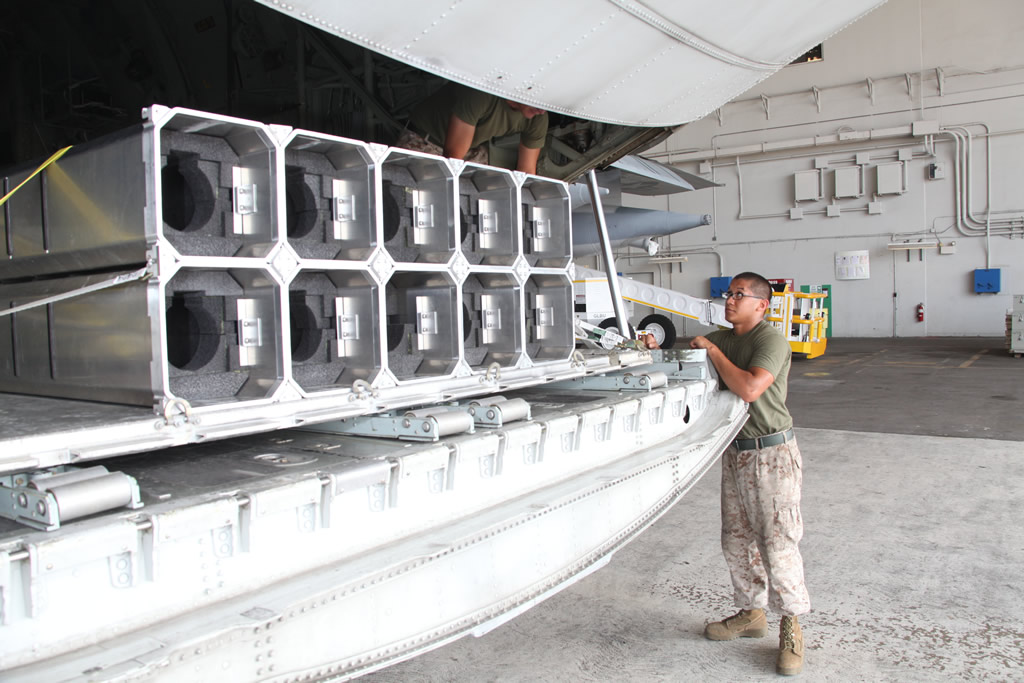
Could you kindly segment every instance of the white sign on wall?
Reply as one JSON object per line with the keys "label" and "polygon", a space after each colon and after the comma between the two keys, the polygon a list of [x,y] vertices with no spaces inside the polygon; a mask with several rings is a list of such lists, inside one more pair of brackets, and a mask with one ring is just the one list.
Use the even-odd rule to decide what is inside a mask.
{"label": "white sign on wall", "polygon": [[835,276],[839,280],[869,279],[870,275],[869,264],[869,251],[865,250],[855,251],[836,252],[835,259]]}

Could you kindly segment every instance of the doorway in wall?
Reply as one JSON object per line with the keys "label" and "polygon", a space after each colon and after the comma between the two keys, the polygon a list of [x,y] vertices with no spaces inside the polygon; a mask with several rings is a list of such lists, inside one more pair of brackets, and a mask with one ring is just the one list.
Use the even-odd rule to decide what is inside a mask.
{"label": "doorway in wall", "polygon": [[892,321],[894,337],[919,337],[927,335],[927,314],[924,322],[917,321],[917,305],[926,304],[927,280],[927,255],[924,250],[901,250],[891,252],[893,260],[893,280]]}

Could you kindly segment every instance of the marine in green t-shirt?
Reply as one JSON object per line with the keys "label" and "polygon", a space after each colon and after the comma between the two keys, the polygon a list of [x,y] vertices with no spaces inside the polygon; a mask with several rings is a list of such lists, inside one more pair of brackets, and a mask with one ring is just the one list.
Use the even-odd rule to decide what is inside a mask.
{"label": "marine in green t-shirt", "polygon": [[[732,329],[718,330],[691,340],[690,347],[707,349],[709,358],[719,374],[720,388],[728,388],[749,404],[747,421],[739,434],[739,438],[746,439],[785,432],[794,425],[786,404],[791,357],[791,349],[783,334],[763,319],[770,305],[771,285],[763,277],[754,273],[743,273],[732,279],[726,302],[726,320],[733,324]],[[652,335],[647,335],[645,342],[648,348],[659,348]]]}
{"label": "marine in green t-shirt", "polygon": [[[761,368],[773,376],[774,380],[748,408],[748,419],[738,436],[742,438],[752,438],[786,431],[793,426],[793,421],[785,404],[791,360],[791,350],[787,341],[780,331],[762,319],[755,327],[744,334],[738,336],[733,329],[715,331],[707,335],[707,340],[717,346],[729,361],[741,369]],[[726,388],[724,380],[720,377],[721,388]]]}
{"label": "marine in green t-shirt", "polygon": [[443,149],[444,155],[452,158],[465,159],[471,150],[496,137],[519,133],[519,144],[517,170],[535,174],[540,151],[545,142],[548,125],[548,115],[541,109],[451,83],[443,87],[418,105],[410,116],[409,127],[411,132]]}
{"label": "marine in green t-shirt", "polygon": [[690,347],[707,349],[709,358],[719,374],[720,385],[731,390],[749,404],[749,417],[738,437],[746,439],[784,432],[792,428],[793,422],[785,404],[791,360],[791,351],[785,336],[763,319],[770,305],[771,286],[762,276],[752,273],[744,273],[732,278],[725,306],[725,318],[733,325],[732,329],[715,331],[705,337],[699,336],[690,342]]}
{"label": "marine in green t-shirt", "polygon": [[721,534],[723,552],[732,580],[737,614],[706,624],[704,634],[709,640],[726,641],[741,637],[762,637],[768,633],[766,607],[781,613],[776,673],[795,676],[803,670],[804,645],[799,617],[811,611],[799,546],[804,531],[800,506],[803,464],[799,447],[792,431],[792,419],[785,405],[791,353],[785,336],[764,320],[772,295],[771,284],[761,276],[750,272],[734,276],[726,293],[725,317],[734,327],[691,340],[691,348],[705,348],[723,384],[749,404],[748,419],[736,440],[722,453]]}

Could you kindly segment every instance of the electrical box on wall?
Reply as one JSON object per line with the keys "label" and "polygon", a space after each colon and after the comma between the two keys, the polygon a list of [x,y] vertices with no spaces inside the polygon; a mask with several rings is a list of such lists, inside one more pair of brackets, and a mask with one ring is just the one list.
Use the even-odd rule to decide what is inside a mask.
{"label": "electrical box on wall", "polygon": [[1001,286],[1001,269],[975,269],[974,274],[974,291],[977,293],[999,293]]}
{"label": "electrical box on wall", "polygon": [[835,185],[835,198],[854,198],[862,196],[862,169],[858,166],[852,167],[844,167],[835,169],[834,173]]}
{"label": "electrical box on wall", "polygon": [[794,174],[795,201],[814,201],[822,199],[821,184],[821,170],[808,170],[798,172]]}
{"label": "electrical box on wall", "polygon": [[730,277],[711,277],[710,282],[711,298],[716,299],[721,298],[722,294],[727,291],[732,278]]}
{"label": "electrical box on wall", "polygon": [[906,188],[904,178],[904,163],[900,161],[880,164],[876,165],[877,179],[877,194],[881,195],[890,194],[901,194],[905,192]]}

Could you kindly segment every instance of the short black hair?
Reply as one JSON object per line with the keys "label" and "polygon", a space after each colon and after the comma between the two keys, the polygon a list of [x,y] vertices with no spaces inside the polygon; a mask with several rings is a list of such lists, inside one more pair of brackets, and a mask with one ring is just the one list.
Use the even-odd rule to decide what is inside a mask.
{"label": "short black hair", "polygon": [[773,289],[769,281],[759,274],[752,272],[743,272],[733,277],[732,280],[744,280],[750,283],[750,287],[754,294],[760,297],[770,301],[772,296]]}

